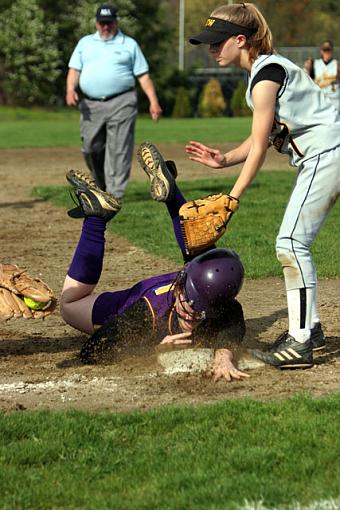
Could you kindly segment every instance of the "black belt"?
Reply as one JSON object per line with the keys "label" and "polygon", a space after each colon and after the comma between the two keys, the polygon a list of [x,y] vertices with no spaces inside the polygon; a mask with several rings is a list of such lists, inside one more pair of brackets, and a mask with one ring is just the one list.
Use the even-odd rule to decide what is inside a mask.
{"label": "black belt", "polygon": [[126,93],[134,90],[133,86],[132,88],[126,90],[119,93],[108,96],[104,96],[97,98],[90,97],[84,94],[83,95],[84,98],[88,100],[101,102],[105,102],[112,99],[117,97]]}

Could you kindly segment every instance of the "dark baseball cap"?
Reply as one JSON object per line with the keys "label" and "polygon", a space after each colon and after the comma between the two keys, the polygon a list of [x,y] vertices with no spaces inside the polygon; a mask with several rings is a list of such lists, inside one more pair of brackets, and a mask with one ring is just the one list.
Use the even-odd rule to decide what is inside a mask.
{"label": "dark baseball cap", "polygon": [[117,9],[112,5],[106,4],[104,4],[99,6],[96,12],[96,20],[99,22],[103,22],[103,21],[107,22],[111,22],[117,19]]}
{"label": "dark baseball cap", "polygon": [[321,46],[321,50],[332,51],[334,47],[333,48],[333,43],[331,41],[327,40],[328,41],[324,41]]}
{"label": "dark baseball cap", "polygon": [[197,45],[202,43],[207,44],[216,44],[221,42],[235,35],[241,34],[248,37],[257,31],[257,28],[250,28],[246,27],[218,18],[213,17],[209,17],[202,32],[196,35],[189,39],[189,42],[194,45]]}

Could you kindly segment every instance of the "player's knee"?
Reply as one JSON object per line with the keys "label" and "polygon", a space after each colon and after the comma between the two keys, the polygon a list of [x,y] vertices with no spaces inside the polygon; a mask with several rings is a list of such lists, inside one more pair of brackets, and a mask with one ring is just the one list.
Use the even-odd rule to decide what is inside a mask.
{"label": "player's knee", "polygon": [[291,266],[295,266],[296,262],[296,257],[292,249],[287,246],[283,244],[277,243],[276,246],[276,257],[283,267]]}
{"label": "player's knee", "polygon": [[62,291],[60,298],[60,302],[59,307],[61,316],[65,322],[66,323],[72,326],[73,326],[74,318],[74,313],[73,309],[74,305],[73,299],[69,289],[67,289]]}
{"label": "player's knee", "polygon": [[69,304],[70,304],[65,298],[65,293],[62,293],[60,297],[60,303],[59,307],[61,316],[64,321],[68,324],[70,324],[69,315]]}

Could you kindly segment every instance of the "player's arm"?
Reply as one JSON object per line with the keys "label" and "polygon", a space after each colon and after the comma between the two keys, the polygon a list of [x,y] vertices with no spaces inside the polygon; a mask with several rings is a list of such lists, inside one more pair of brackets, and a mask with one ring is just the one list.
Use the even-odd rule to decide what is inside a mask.
{"label": "player's arm", "polygon": [[150,104],[149,108],[150,114],[152,119],[157,121],[160,117],[162,113],[162,110],[159,104],[154,84],[148,72],[143,74],[136,77],[143,91],[148,98]]}
{"label": "player's arm", "polygon": [[79,98],[77,92],[77,88],[79,83],[80,71],[76,69],[72,68],[70,68],[67,75],[66,86],[66,97],[65,99],[68,106],[76,106],[78,102]]}
{"label": "player's arm", "polygon": [[87,364],[92,364],[102,360],[108,361],[109,360],[118,361],[131,352],[141,352],[154,344],[154,338],[152,334],[153,327],[151,314],[145,300],[139,300],[128,308],[123,314],[114,316],[105,324],[95,331],[93,335],[85,341],[80,353],[80,359]]}
{"label": "player's arm", "polygon": [[245,161],[249,153],[251,145],[251,135],[238,147],[226,153],[222,153],[219,149],[214,149],[196,141],[190,141],[185,148],[190,160],[200,163],[211,168],[216,168],[216,169],[234,166]]}
{"label": "player's arm", "polygon": [[239,198],[252,182],[257,174],[263,163],[267,152],[269,136],[273,125],[277,93],[280,87],[278,83],[268,80],[264,80],[257,83],[254,87],[252,93],[253,103],[254,107],[252,125],[252,131],[250,143],[250,148],[246,160],[239,176],[230,193],[234,198]]}
{"label": "player's arm", "polygon": [[188,345],[192,344],[192,340],[189,338],[192,334],[191,330],[186,332],[180,333],[172,335],[166,335],[160,343],[160,345],[169,345],[173,346],[180,345]]}

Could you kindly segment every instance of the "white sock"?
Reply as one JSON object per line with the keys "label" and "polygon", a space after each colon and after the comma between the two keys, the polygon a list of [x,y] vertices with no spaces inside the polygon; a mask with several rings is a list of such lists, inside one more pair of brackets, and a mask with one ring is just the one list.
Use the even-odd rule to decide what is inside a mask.
{"label": "white sock", "polygon": [[297,342],[304,343],[310,338],[312,325],[312,317],[313,301],[315,297],[314,288],[303,288],[299,289],[287,290],[287,298],[289,321],[289,334],[294,337]]}
{"label": "white sock", "polygon": [[317,323],[320,323],[320,320],[318,312],[317,295],[317,286],[307,290],[313,291],[312,292],[312,301],[311,320],[311,324],[313,328]]}

